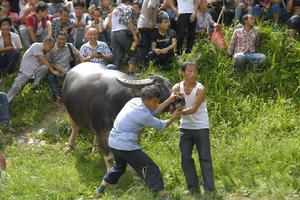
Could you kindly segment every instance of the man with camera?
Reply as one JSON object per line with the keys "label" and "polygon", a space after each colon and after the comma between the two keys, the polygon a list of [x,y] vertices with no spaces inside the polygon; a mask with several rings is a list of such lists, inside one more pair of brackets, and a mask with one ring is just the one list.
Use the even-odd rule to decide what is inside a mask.
{"label": "man with camera", "polygon": [[101,41],[97,41],[98,35],[98,30],[95,28],[90,28],[87,33],[88,41],[87,43],[83,44],[81,48],[80,49],[80,53],[84,60],[84,62],[90,62],[99,63],[105,66],[110,69],[116,69],[114,65],[109,63],[113,61],[113,56],[111,51],[109,47],[106,43]]}

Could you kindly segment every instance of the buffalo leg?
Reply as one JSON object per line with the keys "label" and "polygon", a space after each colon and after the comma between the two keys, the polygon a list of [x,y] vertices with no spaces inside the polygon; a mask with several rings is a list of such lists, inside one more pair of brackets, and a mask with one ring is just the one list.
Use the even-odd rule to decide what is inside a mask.
{"label": "buffalo leg", "polygon": [[71,125],[71,129],[72,129],[71,135],[69,139],[68,146],[68,150],[70,150],[74,149],[75,145],[76,138],[80,129],[73,119],[72,119],[70,115],[67,116],[69,116],[69,120]]}
{"label": "buffalo leg", "polygon": [[96,133],[100,150],[102,153],[104,157],[104,159],[107,169],[109,169],[113,166],[114,162],[114,159],[112,153],[109,151],[108,142],[109,131],[107,130],[104,131],[100,133],[102,134]]}

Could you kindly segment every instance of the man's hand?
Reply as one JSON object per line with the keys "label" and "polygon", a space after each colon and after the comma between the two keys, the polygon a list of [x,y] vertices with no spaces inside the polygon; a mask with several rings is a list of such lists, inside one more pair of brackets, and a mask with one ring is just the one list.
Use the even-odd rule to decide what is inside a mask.
{"label": "man's hand", "polygon": [[193,12],[190,17],[189,20],[192,24],[196,19],[196,12]]}

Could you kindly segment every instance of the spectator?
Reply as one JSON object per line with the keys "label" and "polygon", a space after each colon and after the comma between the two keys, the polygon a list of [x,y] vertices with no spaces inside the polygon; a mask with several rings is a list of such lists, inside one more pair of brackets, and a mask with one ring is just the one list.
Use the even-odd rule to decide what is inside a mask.
{"label": "spectator", "polygon": [[20,1],[24,1],[22,0],[17,1],[13,0],[8,0],[10,4],[11,10],[10,8],[11,12],[17,13],[19,16],[19,12],[20,10],[19,5]]}
{"label": "spectator", "polygon": [[62,0],[52,0],[52,3],[48,3],[48,14],[53,16],[53,18],[58,17],[60,16],[62,9],[63,11],[64,5],[64,1]]}
{"label": "spectator", "polygon": [[288,26],[290,30],[289,29],[290,35],[290,37],[293,39],[295,39],[297,31],[299,34],[300,30],[300,0],[289,0],[287,6],[287,10],[288,12],[293,14],[293,15],[288,21]]}
{"label": "spectator", "polygon": [[36,6],[36,13],[31,14],[26,17],[26,25],[20,28],[20,36],[24,43],[27,50],[30,46],[30,45],[36,42],[40,42],[44,40],[45,38],[50,37],[52,36],[51,22],[49,21],[47,4],[46,4],[42,2]]}
{"label": "spectator", "polygon": [[89,4],[89,8],[92,8],[90,7],[95,8],[101,7],[101,0],[90,0]]}
{"label": "spectator", "polygon": [[16,67],[16,64],[20,56],[20,49],[22,49],[22,46],[21,41],[19,37],[16,33],[10,32],[11,23],[11,19],[8,17],[2,17],[0,20],[0,29],[1,27],[0,36],[0,83],[1,85],[4,81],[4,77]]}
{"label": "spectator", "polygon": [[90,17],[88,13],[84,13],[84,3],[83,3],[79,1],[73,4],[75,11],[75,13],[71,13],[71,19],[73,20],[74,26],[74,33],[73,37],[75,46],[79,49],[84,42],[83,37],[84,39],[85,32],[85,28],[89,21]]}
{"label": "spectator", "polygon": [[113,60],[113,55],[109,47],[105,42],[97,41],[98,36],[98,32],[96,28],[90,28],[88,32],[88,37],[89,41],[83,45],[82,46],[80,50],[80,53],[86,63],[87,61],[91,62],[98,63],[102,64],[108,68],[112,69],[116,69],[114,65],[110,64]]}
{"label": "spectator", "polygon": [[9,1],[7,0],[2,0],[1,3],[1,7],[2,5],[3,9],[1,13],[3,16],[7,16],[11,18],[11,22],[12,22],[14,28],[17,29],[18,29],[19,21],[19,17],[18,13],[14,12],[11,12],[11,6]]}
{"label": "spectator", "polygon": [[164,2],[161,8],[168,13],[169,18],[170,22],[171,29],[175,30],[176,32],[177,28],[177,18],[179,15],[177,7],[177,2],[174,0],[164,0]]}
{"label": "spectator", "polygon": [[200,194],[200,186],[194,160],[192,157],[193,147],[196,146],[201,168],[203,181],[203,187],[205,191],[209,193],[215,190],[213,170],[210,148],[209,127],[209,121],[205,98],[206,90],[202,84],[196,81],[197,75],[197,69],[195,64],[187,61],[181,68],[181,74],[183,78],[183,81],[174,85],[173,92],[177,92],[183,94],[187,106],[180,112],[181,116],[180,123],[180,140],[179,145],[181,156],[181,165],[190,194]]}
{"label": "spectator", "polygon": [[153,30],[153,29],[157,29],[157,24],[156,20],[159,7],[159,0],[144,0],[142,6],[140,17],[139,17],[137,26],[139,31],[141,35],[141,39],[139,47],[139,56],[141,61],[145,63],[145,58],[149,52],[151,48],[151,37]]}
{"label": "spectator", "polygon": [[211,16],[207,11],[207,7],[208,3],[207,0],[201,0],[199,6],[199,8],[197,14],[197,20],[196,29],[196,33],[200,35],[205,35],[205,34],[210,32],[211,27],[217,28],[220,27],[217,23],[215,23]]}
{"label": "spectator", "polygon": [[19,1],[20,11],[19,16],[20,20],[20,24],[25,24],[26,20],[26,17],[29,15],[33,14],[35,12],[36,8],[35,8],[38,3],[38,0],[28,0],[28,3],[24,4],[26,2],[25,0],[21,0]]}
{"label": "spectator", "polygon": [[59,104],[62,103],[62,100],[58,85],[58,78],[63,78],[70,69],[70,62],[72,61],[73,57],[75,57],[82,62],[83,62],[83,58],[80,56],[79,52],[72,43],[67,44],[67,40],[68,36],[66,32],[60,30],[57,34],[56,39],[56,43],[54,47],[48,55],[49,61],[52,66],[52,68],[56,69],[60,73],[56,74],[55,74],[50,71],[48,71],[47,77],[47,81],[50,87],[52,95],[54,99],[55,103]]}
{"label": "spectator", "polygon": [[138,21],[141,11],[141,6],[139,2],[138,1],[134,1],[132,5],[134,12],[135,17]]}
{"label": "spectator", "polygon": [[235,5],[235,1],[233,0],[217,0],[214,2],[208,1],[208,11],[211,15],[214,21],[217,21],[223,6],[225,6],[225,9],[223,15],[223,21],[224,25],[229,26],[234,18],[236,6]]}
{"label": "spectator", "polygon": [[152,59],[157,59],[161,69],[165,70],[169,70],[171,66],[170,66],[173,60],[174,55],[174,51],[176,47],[177,42],[176,38],[176,34],[174,30],[170,29],[169,24],[170,24],[169,19],[167,13],[161,11],[159,14],[157,21],[158,23],[158,31],[156,28],[152,34],[152,39],[151,37],[152,45],[151,43],[152,48],[152,52],[149,53],[149,58]]}
{"label": "spectator", "polygon": [[260,0],[259,4],[255,5],[255,6],[253,9],[253,15],[255,14],[257,17],[257,19],[260,19],[260,17],[263,17],[263,20],[267,20],[272,19],[274,20],[274,28],[278,30],[279,28],[278,21],[279,23],[279,13],[281,12],[280,1],[278,0]]}
{"label": "spectator", "polygon": [[240,24],[241,26],[242,22],[242,16],[247,13],[255,16],[258,14],[254,13],[253,12],[253,6],[255,5],[255,1],[253,0],[239,0],[239,2],[237,6],[236,5],[235,14],[235,18]]}
{"label": "spectator", "polygon": [[87,29],[88,28],[92,28],[92,27],[97,29],[99,34],[98,35],[98,40],[102,40],[102,36],[103,36],[105,40],[105,38],[102,34],[104,31],[102,15],[101,9],[99,8],[97,8],[93,10],[93,20],[90,20],[88,23]]}
{"label": "spectator", "polygon": [[45,38],[47,39],[44,39],[43,43],[36,43],[32,44],[30,48],[24,53],[20,66],[20,70],[19,73],[15,79],[13,84],[11,88],[8,93],[8,100],[10,104],[11,100],[15,97],[26,84],[29,80],[33,79],[33,84],[35,88],[43,79],[44,79],[47,74],[49,69],[53,74],[58,74],[58,71],[51,66],[48,60],[45,56],[45,54],[51,51],[55,44],[54,40],[50,38]]}
{"label": "spectator", "polygon": [[240,72],[246,63],[246,62],[250,62],[256,65],[260,66],[264,64],[266,60],[266,56],[264,54],[260,53],[256,53],[257,49],[257,45],[259,41],[259,37],[258,30],[252,26],[254,26],[254,18],[249,14],[246,15],[242,18],[244,26],[245,27],[236,29],[233,34],[228,48],[228,55],[233,57],[234,65]]}
{"label": "spectator", "polygon": [[177,42],[177,55],[181,55],[183,47],[183,42],[186,35],[187,35],[186,49],[185,53],[190,53],[194,44],[195,37],[196,19],[198,4],[198,0],[179,0],[177,1],[178,5],[178,10],[179,14],[177,28],[178,41]]}
{"label": "spectator", "polygon": [[131,5],[131,0],[122,0],[122,3],[118,7],[113,10],[112,15],[112,48],[114,57],[113,58],[113,63],[117,69],[119,68],[123,59],[125,52],[129,55],[128,67],[128,74],[134,74],[134,70],[137,63],[138,57],[137,52],[135,48],[139,41],[139,33],[134,23],[135,19],[133,9]]}
{"label": "spectator", "polygon": [[56,38],[59,31],[65,31],[68,35],[68,42],[73,42],[73,31],[74,25],[72,20],[68,18],[69,16],[69,11],[67,8],[63,8],[60,13],[60,16],[56,18],[53,19],[51,23],[52,30],[52,34],[53,38]]}

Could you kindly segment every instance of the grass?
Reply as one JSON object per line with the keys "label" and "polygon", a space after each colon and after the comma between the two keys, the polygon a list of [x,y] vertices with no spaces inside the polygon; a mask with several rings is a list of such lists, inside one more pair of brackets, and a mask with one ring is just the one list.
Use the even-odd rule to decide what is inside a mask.
{"label": "grass", "polygon": [[[199,69],[198,80],[204,84],[208,91],[207,98],[211,130],[211,141],[215,180],[218,192],[214,199],[300,199],[300,120],[299,116],[300,56],[297,44],[292,47],[284,32],[275,32],[267,25],[261,25],[260,29],[262,40],[260,50],[268,56],[267,65],[262,69],[254,69],[250,66],[244,73],[237,73],[223,51],[214,50],[207,40],[199,41],[190,55],[184,55],[180,62],[190,59],[197,62]],[[98,154],[90,154],[93,137],[92,133],[80,132],[75,152],[66,155],[63,149],[70,133],[70,127],[67,120],[67,116],[53,105],[49,90],[46,85],[42,85],[40,94],[31,94],[30,85],[23,90],[21,95],[17,96],[11,107],[12,121],[15,131],[11,131],[4,127],[0,128],[3,134],[0,138],[0,149],[5,152],[9,163],[7,170],[2,172],[0,180],[0,199],[88,199],[98,185],[105,172],[104,159]],[[158,132],[152,129],[145,129],[142,136],[142,147],[154,160],[161,167],[166,187],[173,199],[181,199],[186,200],[193,199],[187,193],[184,177],[180,165],[180,156],[178,146],[178,124],[173,124],[165,132]],[[121,199],[146,200],[155,199],[141,180],[137,180],[132,170],[127,170],[126,174],[122,177],[118,185],[108,188],[107,195],[103,198],[109,200]],[[180,81],[177,64],[172,71],[161,73],[169,78],[172,83]],[[18,135],[24,135],[33,139],[36,143],[19,144]],[[224,30],[225,39],[229,41],[233,28]],[[196,151],[194,155],[200,179],[201,175]],[[13,79],[9,79],[4,90],[6,91],[11,84]],[[147,71],[157,72],[154,66]],[[161,118],[166,118],[170,114],[163,114]],[[43,140],[46,145],[41,145]]]}

